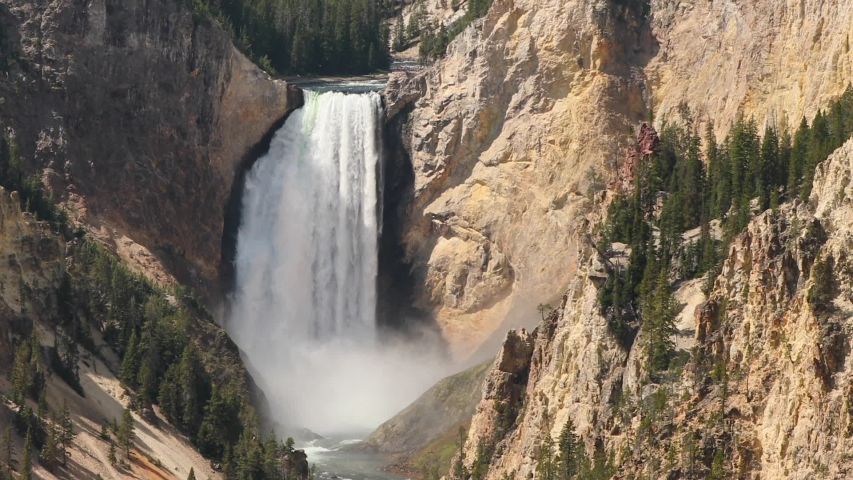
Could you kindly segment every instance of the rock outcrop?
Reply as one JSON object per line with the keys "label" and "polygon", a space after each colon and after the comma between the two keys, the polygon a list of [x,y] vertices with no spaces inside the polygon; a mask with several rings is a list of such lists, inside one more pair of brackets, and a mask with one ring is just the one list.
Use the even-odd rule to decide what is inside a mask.
{"label": "rock outcrop", "polygon": [[87,2],[10,0],[0,5],[0,25],[3,31],[4,72],[0,81],[0,126],[16,143],[26,172],[43,174],[46,184],[88,230],[158,280],[167,281],[172,277],[200,287],[214,287],[219,264],[225,204],[245,152],[260,139],[277,119],[299,104],[300,96],[283,82],[272,80],[233,47],[229,35],[213,21],[193,13],[181,2],[156,0]]}

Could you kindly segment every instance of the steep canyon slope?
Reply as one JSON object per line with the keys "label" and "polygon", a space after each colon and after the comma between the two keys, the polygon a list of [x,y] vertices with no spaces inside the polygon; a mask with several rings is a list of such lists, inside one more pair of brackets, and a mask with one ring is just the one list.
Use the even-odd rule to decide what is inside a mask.
{"label": "steep canyon slope", "polygon": [[0,78],[0,127],[17,147],[25,174],[40,174],[51,191],[68,207],[73,218],[141,269],[164,282],[174,277],[197,287],[211,288],[217,278],[226,202],[243,155],[301,98],[281,81],[273,81],[234,48],[229,35],[214,22],[195,13],[180,2],[157,0],[130,1],[96,0],[90,2],[9,0],[0,4],[2,71]]}
{"label": "steep canyon slope", "polygon": [[[486,478],[531,478],[537,470],[545,437],[557,438],[570,418],[590,457],[598,450],[613,461],[616,478],[705,478],[715,473],[734,478],[847,478],[853,470],[849,397],[853,266],[849,254],[851,244],[853,141],[849,141],[819,167],[812,196],[808,202],[795,201],[758,215],[730,246],[728,257],[707,301],[694,310],[696,344],[685,367],[665,382],[650,382],[644,371],[640,336],[629,353],[615,344],[597,307],[596,273],[585,260],[557,310],[532,333],[512,331],[484,384],[483,397],[468,433],[464,461],[470,468],[477,459],[478,446],[491,442],[496,446]],[[508,404],[513,412],[507,426],[498,420]],[[583,254],[598,256],[592,248]]]}
{"label": "steep canyon slope", "polygon": [[[851,142],[820,167],[811,199],[759,215],[733,243],[720,278],[696,314],[686,345],[699,345],[682,373],[664,387],[648,382],[639,348],[625,349],[617,344],[597,310],[602,264],[594,244],[611,189],[624,181],[627,148],[640,122],[653,117],[656,124],[684,121],[685,106],[702,127],[713,121],[717,138],[723,139],[740,116],[753,117],[758,123],[788,130],[841,94],[853,79],[853,8],[843,2],[803,1],[732,2],[495,0],[490,12],[451,43],[446,57],[422,74],[394,74],[387,92],[388,115],[401,121],[415,176],[404,238],[416,281],[418,307],[433,312],[456,354],[465,357],[494,331],[537,322],[536,304],[549,303],[556,309],[534,332],[511,332],[483,385],[483,397],[469,431],[461,463],[473,468],[482,452],[494,446],[485,478],[536,478],[543,438],[557,438],[570,418],[591,456],[597,450],[620,466],[617,477],[703,478],[712,473],[716,451],[724,453],[716,470],[747,478],[789,478],[795,471],[844,479],[850,469],[846,425],[849,286],[845,248],[849,248]],[[840,277],[826,287],[826,260]],[[816,307],[812,300],[829,295],[830,304]],[[678,296],[696,296],[695,284]],[[680,317],[690,323],[694,311],[683,311]],[[830,288],[817,298],[815,288]]]}

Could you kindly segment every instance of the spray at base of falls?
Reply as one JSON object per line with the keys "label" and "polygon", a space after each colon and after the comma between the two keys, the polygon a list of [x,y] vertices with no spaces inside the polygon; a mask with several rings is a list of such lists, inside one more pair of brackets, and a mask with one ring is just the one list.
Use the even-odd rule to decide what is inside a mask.
{"label": "spray at base of falls", "polygon": [[395,414],[441,376],[436,367],[437,355],[416,353],[411,345],[380,342],[376,328],[377,239],[380,220],[379,177],[381,166],[381,103],[378,93],[357,94],[306,92],[306,105],[293,113],[272,140],[268,154],[256,162],[246,179],[236,257],[236,281],[231,314],[226,327],[242,351],[246,363],[271,405],[273,420],[282,425],[307,428],[323,433],[370,430]]}

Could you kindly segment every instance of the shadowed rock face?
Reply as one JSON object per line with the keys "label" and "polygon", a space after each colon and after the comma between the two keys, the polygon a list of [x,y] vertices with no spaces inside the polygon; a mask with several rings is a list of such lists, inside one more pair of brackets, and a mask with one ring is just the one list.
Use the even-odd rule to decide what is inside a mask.
{"label": "shadowed rock face", "polygon": [[45,222],[38,222],[30,212],[22,212],[17,192],[8,192],[0,186],[0,259],[0,284],[3,288],[0,292],[0,369],[6,369],[11,365],[14,353],[13,336],[19,339],[28,337],[32,328],[32,323],[28,317],[51,317],[57,309],[57,290],[63,273],[64,247],[59,237],[50,231],[49,225]]}
{"label": "shadowed rock face", "polygon": [[[196,18],[179,2],[156,0],[31,1],[11,0],[0,5],[0,21],[4,35],[2,51],[9,64],[0,80],[0,125],[16,139],[27,172],[43,172],[47,184],[69,208],[73,216],[90,227],[92,233],[159,280],[177,279],[203,288],[212,286],[217,277],[226,200],[244,153],[299,100],[297,92],[270,78],[234,49],[228,35],[213,21]],[[137,250],[125,248],[119,243],[141,244]]]}

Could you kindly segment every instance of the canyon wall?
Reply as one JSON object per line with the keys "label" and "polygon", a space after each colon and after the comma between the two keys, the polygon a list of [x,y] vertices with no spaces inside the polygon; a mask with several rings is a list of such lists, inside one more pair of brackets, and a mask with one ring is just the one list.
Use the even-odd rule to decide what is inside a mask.
{"label": "canyon wall", "polygon": [[[791,478],[795,473],[801,477],[847,478],[853,470],[853,442],[849,441],[853,416],[848,400],[851,382],[850,333],[853,328],[853,265],[848,254],[853,241],[850,220],[853,216],[853,141],[849,141],[818,168],[814,191],[808,203],[796,201],[758,215],[729,247],[728,258],[707,299],[693,314],[696,344],[685,367],[664,383],[648,382],[641,356],[642,333],[629,353],[615,345],[597,308],[596,272],[582,266],[559,308],[531,334],[511,332],[483,387],[483,399],[475,414],[465,447],[465,463],[474,465],[478,445],[494,438],[499,410],[508,404],[515,409],[510,428],[500,432],[487,478],[530,478],[535,473],[544,437],[558,438],[568,418],[572,420],[591,457],[597,447],[615,462],[615,478],[706,478],[713,469],[716,452],[723,452],[722,469],[734,478]],[[586,257],[579,265],[593,265]]]}
{"label": "canyon wall", "polygon": [[[496,0],[488,14],[454,40],[445,56],[423,74],[393,74],[386,96],[389,115],[405,118],[404,139],[411,156],[415,180],[404,239],[416,279],[416,304],[433,314],[458,356],[467,356],[497,329],[540,323],[536,330],[512,332],[483,384],[483,397],[468,433],[462,463],[473,468],[483,442],[496,441],[486,478],[535,478],[540,446],[547,434],[556,439],[570,418],[591,456],[595,450],[614,460],[619,478],[705,478],[710,472],[716,451],[723,451],[723,469],[742,478],[788,478],[796,471],[842,479],[849,473],[848,410],[842,399],[847,394],[850,318],[849,240],[851,147],[850,142],[819,168],[812,198],[760,214],[732,244],[723,272],[707,299],[693,282],[675,293],[683,301],[678,342],[686,358],[690,346],[697,345],[683,371],[665,385],[648,382],[641,352],[642,332],[628,351],[615,342],[598,310],[598,292],[605,274],[594,241],[612,190],[621,181],[620,170],[641,121],[682,122],[686,106],[700,129],[712,121],[721,140],[740,115],[755,117],[758,124],[790,129],[838,96],[853,81],[853,54],[848,43],[853,30],[853,7],[842,2],[802,1],[733,2]],[[548,302],[556,310],[540,322],[536,306]],[[827,284],[826,261],[840,277]]]}
{"label": "canyon wall", "polygon": [[[32,214],[21,210],[17,192],[9,192],[0,187],[0,254],[4,260],[0,267],[0,386],[6,395],[0,406],[0,428],[11,431],[11,425],[19,423],[9,392],[14,345],[24,344],[34,330],[43,352],[55,347],[60,297],[59,291],[74,244],[66,245],[46,222],[37,221]],[[53,371],[47,376],[46,403],[54,414],[61,411],[63,402],[67,402],[74,426],[75,437],[69,442],[67,466],[49,471],[40,463],[34,462],[33,472],[36,478],[46,479],[67,478],[89,478],[97,475],[109,478],[118,473],[108,460],[110,443],[103,440],[98,434],[104,421],[121,418],[123,410],[130,402],[130,396],[110,368],[117,368],[115,355],[98,341],[98,354],[86,351],[79,365],[81,392],[86,395],[79,395]],[[197,453],[187,438],[168,425],[161,415],[144,416],[135,415],[138,441],[134,448],[136,453],[127,471],[150,472],[158,478],[183,478],[192,467],[198,475],[213,478],[220,477],[210,466],[210,462]],[[218,353],[221,365],[229,365],[233,373],[246,375],[237,357],[236,348],[232,351],[210,342],[207,346]],[[15,435],[11,437],[12,458],[20,468],[23,463],[24,437]],[[28,401],[28,405],[35,409],[36,402]],[[85,305],[74,305],[82,310]],[[49,355],[39,355],[42,360]]]}
{"label": "canyon wall", "polygon": [[392,76],[386,96],[389,115],[394,115],[406,104],[414,102],[406,131],[415,176],[413,201],[404,239],[417,279],[416,303],[424,310],[431,310],[459,356],[467,355],[506,319],[511,326],[537,318],[536,304],[554,300],[574,273],[578,244],[586,232],[587,216],[596,201],[594,193],[600,189],[636,125],[646,114],[645,88],[641,68],[658,50],[647,23],[636,6],[615,6],[601,2],[553,2],[497,0],[484,18],[477,21],[451,44],[446,57],[424,73],[410,78],[402,74]]}
{"label": "canyon wall", "polygon": [[233,47],[229,35],[213,21],[194,13],[180,2],[156,0],[129,1],[95,0],[90,2],[8,0],[0,5],[3,65],[0,80],[0,126],[18,147],[25,173],[39,173],[50,190],[91,233],[156,280],[169,283],[176,276],[181,282],[213,291],[217,280],[226,201],[244,155],[273,124],[301,101],[300,95],[282,82],[272,80]]}
{"label": "canyon wall", "polygon": [[496,0],[488,14],[452,42],[445,57],[421,75],[394,74],[386,96],[391,116],[411,104],[406,133],[415,175],[414,197],[404,239],[420,288],[415,301],[423,310],[432,311],[459,355],[467,355],[496,329],[528,324],[537,319],[536,305],[556,302],[577,270],[579,242],[595,230],[589,215],[605,197],[598,195],[616,176],[639,122],[653,116],[657,124],[683,120],[683,106],[687,106],[701,125],[713,120],[718,137],[723,138],[739,115],[754,116],[758,122],[784,127],[798,124],[802,116],[810,117],[843,91],[853,77],[853,55],[849,48],[853,10],[840,2],[808,1],[733,2],[721,1],[690,3],[669,0],[639,1],[550,1]]}

